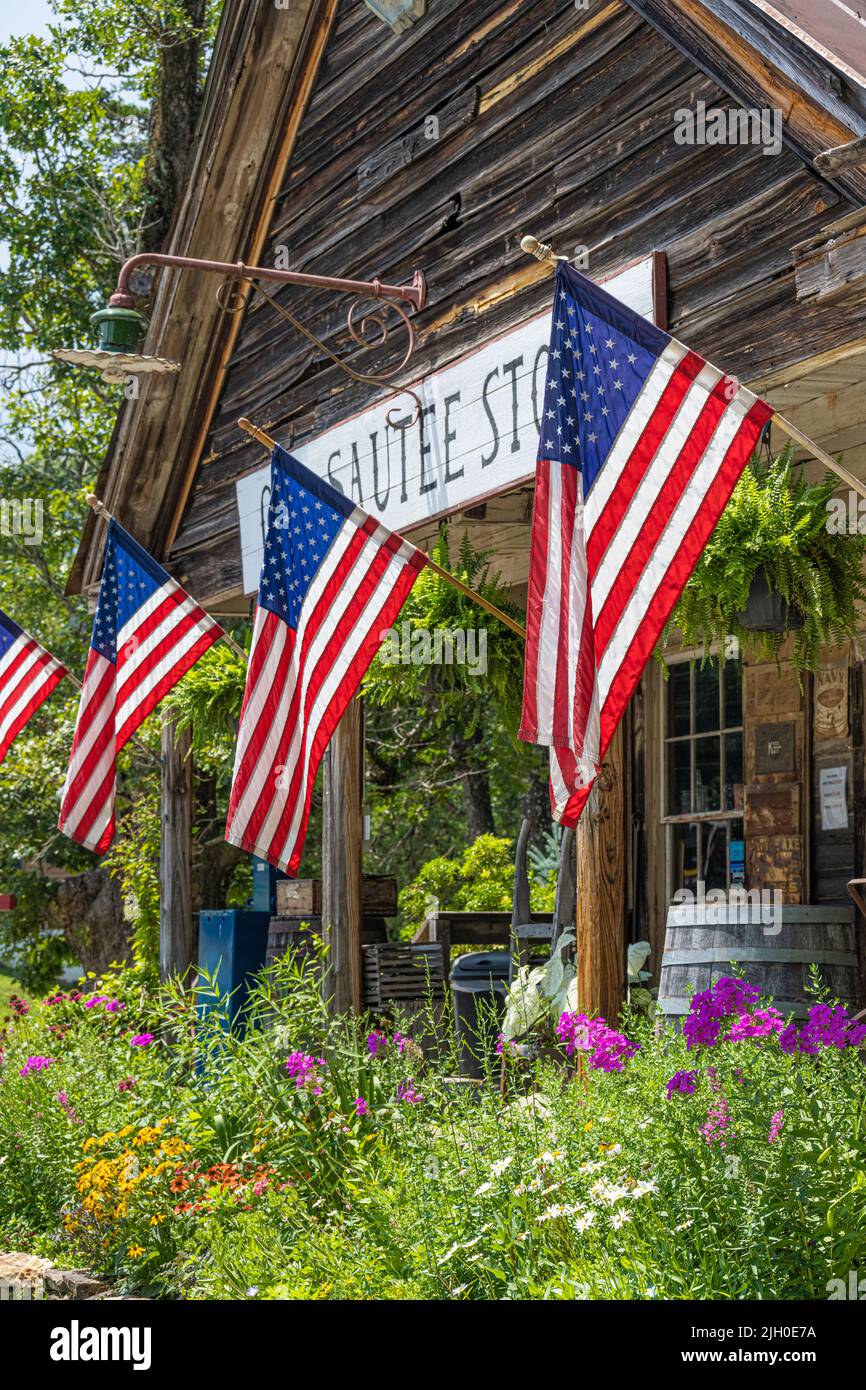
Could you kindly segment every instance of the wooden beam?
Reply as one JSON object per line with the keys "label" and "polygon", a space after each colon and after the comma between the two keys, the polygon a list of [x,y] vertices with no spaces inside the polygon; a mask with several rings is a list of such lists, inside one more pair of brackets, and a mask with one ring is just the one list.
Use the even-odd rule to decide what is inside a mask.
{"label": "wooden beam", "polygon": [[325,979],[325,989],[331,1011],[336,1014],[361,1009],[362,857],[362,797],[363,725],[361,700],[352,701],[334,733],[327,751],[324,770],[322,889],[322,924],[324,940],[330,952]]}
{"label": "wooden beam", "polygon": [[192,912],[191,885],[192,821],[193,807],[191,733],[187,729],[178,736],[173,720],[165,713],[162,728],[160,898],[160,979],[166,980],[173,976],[184,977],[197,958],[197,934]]}
{"label": "wooden beam", "polygon": [[[193,166],[165,249],[177,254],[212,257],[216,251],[227,260],[252,263],[260,259],[294,141],[337,10],[338,0],[294,0],[290,7],[239,0],[224,8],[203,95]],[[152,381],[137,399],[123,403],[99,477],[99,492],[144,545],[159,558],[167,555],[194,478],[244,313],[225,314],[216,300],[211,276],[167,270],[159,275],[149,311],[148,344],[183,362],[179,375]],[[79,593],[97,582],[102,557],[92,521],[89,517],[68,584],[68,593]]]}
{"label": "wooden beam", "polygon": [[578,972],[578,1006],[581,1012],[604,1017],[611,1024],[615,1023],[624,1002],[625,964],[625,803],[623,734],[621,724],[613,738],[577,828],[577,897],[576,920]]}

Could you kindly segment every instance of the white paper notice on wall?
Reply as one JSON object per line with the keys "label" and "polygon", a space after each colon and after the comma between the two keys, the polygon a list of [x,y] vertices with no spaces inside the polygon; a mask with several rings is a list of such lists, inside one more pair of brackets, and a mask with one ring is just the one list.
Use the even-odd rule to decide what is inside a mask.
{"label": "white paper notice on wall", "polygon": [[841,766],[821,768],[819,774],[819,789],[821,829],[825,831],[848,829],[848,816],[846,798],[847,766]]}

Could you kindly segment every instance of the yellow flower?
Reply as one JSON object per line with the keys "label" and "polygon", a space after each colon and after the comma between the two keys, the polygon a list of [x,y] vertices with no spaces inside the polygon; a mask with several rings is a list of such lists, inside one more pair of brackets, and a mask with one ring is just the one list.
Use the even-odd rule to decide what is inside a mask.
{"label": "yellow flower", "polygon": [[155,1214],[150,1219],[150,1225],[154,1227],[160,1224],[166,1219],[164,1214]]}
{"label": "yellow flower", "polygon": [[133,1244],[128,1249],[127,1253],[130,1258],[137,1258],[145,1254],[144,1248],[138,1245]]}

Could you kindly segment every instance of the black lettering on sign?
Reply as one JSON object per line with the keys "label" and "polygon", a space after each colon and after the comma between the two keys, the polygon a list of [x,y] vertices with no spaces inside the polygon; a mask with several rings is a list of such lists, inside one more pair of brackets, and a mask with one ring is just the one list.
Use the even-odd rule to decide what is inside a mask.
{"label": "black lettering on sign", "polygon": [[503,365],[503,372],[509,374],[511,378],[512,394],[512,433],[511,452],[518,452],[520,448],[520,442],[518,428],[518,404],[517,381],[517,368],[523,365],[523,354],[517,358]]}
{"label": "black lettering on sign", "polygon": [[390,452],[386,447],[387,471],[387,482],[385,490],[384,500],[380,497],[379,490],[378,461],[378,452],[377,443],[378,431],[373,431],[370,436],[373,465],[373,490],[377,506],[381,512],[387,507],[390,491]]}
{"label": "black lettering on sign", "polygon": [[401,503],[405,503],[408,499],[407,486],[407,470],[406,439],[411,421],[411,417],[407,415],[398,419],[393,427],[390,423],[386,423],[386,446],[389,464],[389,479],[390,477],[390,459],[391,437],[389,430],[395,429],[400,442],[401,468]]}
{"label": "black lettering on sign", "polygon": [[481,461],[482,467],[486,467],[495,460],[499,450],[499,432],[496,420],[488,399],[488,392],[491,382],[499,376],[499,370],[497,366],[490,371],[485,379],[482,390],[482,405],[489,421],[493,436],[493,445],[492,452],[488,455],[482,454]]}
{"label": "black lettering on sign", "polygon": [[431,455],[431,444],[425,429],[425,423],[428,416],[435,418],[435,403],[422,409],[419,418],[420,450],[420,475],[421,481],[419,491],[422,495],[435,489],[437,480],[425,481],[425,460]]}
{"label": "black lettering on sign", "polygon": [[457,471],[452,473],[450,466],[451,458],[450,446],[457,438],[456,429],[450,429],[450,410],[452,405],[460,402],[460,393],[459,391],[445,398],[444,404],[445,412],[444,437],[445,461],[445,480],[446,484],[454,481],[463,476],[464,470],[463,464]]}
{"label": "black lettering on sign", "polygon": [[533,367],[532,398],[533,417],[536,431],[541,434],[542,423],[539,411],[538,392],[537,388],[539,363],[543,360],[545,361],[545,375],[546,373],[546,360],[549,348],[545,345],[541,345],[537,351]]}
{"label": "black lettering on sign", "polygon": [[364,502],[361,473],[358,452],[357,441],[352,441],[352,489],[358,503],[363,506]]}
{"label": "black lettering on sign", "polygon": [[336,459],[339,467],[340,457],[341,459],[340,451],[338,449],[330,455],[327,465],[328,480],[335,489],[342,494],[344,494],[344,490],[341,484],[332,472],[332,464]]}

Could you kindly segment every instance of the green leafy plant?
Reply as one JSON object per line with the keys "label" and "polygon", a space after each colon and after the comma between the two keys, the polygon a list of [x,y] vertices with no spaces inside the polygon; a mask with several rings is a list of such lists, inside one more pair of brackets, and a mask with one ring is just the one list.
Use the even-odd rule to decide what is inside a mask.
{"label": "green leafy plant", "polygon": [[821,649],[853,637],[857,629],[857,605],[866,598],[862,570],[866,538],[858,534],[834,534],[828,526],[828,506],[839,481],[829,472],[820,483],[810,484],[792,470],[790,448],[763,469],[754,459],[743,473],[682,594],[663,635],[661,647],[675,628],[679,628],[685,645],[709,648],[710,644],[734,635],[760,659],[776,659],[788,633],[759,633],[744,629],[741,620],[752,582],[762,571],[768,582],[805,620],[794,638],[793,661],[798,670],[815,669]]}
{"label": "green leafy plant", "polygon": [[[487,672],[473,675],[466,664],[456,663],[434,665],[390,662],[382,651],[365,678],[362,691],[372,705],[384,708],[434,694],[436,707],[434,717],[442,724],[452,717],[458,701],[462,708],[460,723],[467,738],[474,732],[493,702],[516,733],[523,668],[523,642],[519,637],[427,567],[420,574],[400,614],[398,627],[408,623],[408,633],[484,629],[487,634]],[[431,558],[513,619],[520,615],[498,573],[490,573],[490,552],[475,550],[464,532],[455,563],[452,559],[448,528],[442,527]]]}
{"label": "green leafy plant", "polygon": [[[482,834],[457,858],[441,856],[430,860],[422,866],[413,882],[401,890],[398,903],[406,925],[406,934],[413,935],[422,924],[429,910],[429,901],[435,897],[440,907],[456,911],[510,911],[513,902],[514,876],[513,839]],[[546,879],[540,878],[532,863],[528,866],[532,911],[552,911],[556,882],[556,863]]]}

